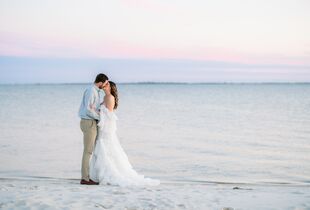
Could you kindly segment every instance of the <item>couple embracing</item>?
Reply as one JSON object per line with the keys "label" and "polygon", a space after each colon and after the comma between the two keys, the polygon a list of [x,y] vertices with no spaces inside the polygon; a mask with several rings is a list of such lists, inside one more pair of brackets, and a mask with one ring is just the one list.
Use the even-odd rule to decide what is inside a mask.
{"label": "couple embracing", "polygon": [[[80,126],[83,133],[84,147],[81,171],[82,178],[81,179],[80,184],[91,185],[103,185],[105,184],[123,186],[140,186],[149,185],[153,186],[158,185],[161,181],[153,179],[146,178],[135,171],[130,163],[126,154],[121,146],[116,133],[116,123],[117,117],[114,111],[118,106],[118,92],[116,84],[113,82],[108,80],[108,77],[104,74],[98,74],[93,84],[85,90],[79,111],[79,115],[81,119]],[[103,89],[105,95],[103,99],[101,99],[100,94]]]}

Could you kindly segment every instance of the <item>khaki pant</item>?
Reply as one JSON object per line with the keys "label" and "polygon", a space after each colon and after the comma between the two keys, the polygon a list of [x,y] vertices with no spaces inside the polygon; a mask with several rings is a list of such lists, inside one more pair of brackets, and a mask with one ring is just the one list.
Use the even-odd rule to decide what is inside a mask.
{"label": "khaki pant", "polygon": [[95,142],[97,134],[97,124],[95,120],[91,120],[81,119],[80,123],[80,127],[83,133],[84,147],[82,162],[81,171],[82,179],[89,181],[89,166],[90,158],[92,154],[94,147]]}

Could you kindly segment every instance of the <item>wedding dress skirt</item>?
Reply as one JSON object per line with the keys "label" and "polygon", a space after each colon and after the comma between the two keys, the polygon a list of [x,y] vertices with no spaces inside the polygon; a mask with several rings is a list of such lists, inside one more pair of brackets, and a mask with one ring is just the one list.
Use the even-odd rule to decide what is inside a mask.
{"label": "wedding dress skirt", "polygon": [[110,112],[103,104],[100,110],[100,121],[98,124],[98,133],[94,150],[92,157],[90,161],[90,179],[98,182],[101,184],[107,184],[123,186],[141,186],[148,185],[152,186],[159,185],[161,181],[153,179],[146,178],[142,175],[138,174],[133,168],[129,161],[127,156],[120,144],[118,138],[116,134],[116,123],[117,117],[114,112]]}

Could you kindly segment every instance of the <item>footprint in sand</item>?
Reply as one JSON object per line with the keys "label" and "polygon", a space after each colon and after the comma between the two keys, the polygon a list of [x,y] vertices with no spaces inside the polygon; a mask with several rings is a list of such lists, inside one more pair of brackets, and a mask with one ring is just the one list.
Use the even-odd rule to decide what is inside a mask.
{"label": "footprint in sand", "polygon": [[96,203],[95,206],[96,207],[107,209],[113,208],[113,205],[105,205],[98,203]]}

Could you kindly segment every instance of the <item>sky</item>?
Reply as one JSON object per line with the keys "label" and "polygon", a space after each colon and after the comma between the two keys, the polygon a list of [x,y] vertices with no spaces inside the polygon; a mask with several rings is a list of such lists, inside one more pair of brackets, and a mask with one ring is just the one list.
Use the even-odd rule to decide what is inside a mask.
{"label": "sky", "polygon": [[304,0],[197,0],[88,0],[0,0],[0,83],[73,82],[85,82],[92,80],[96,73],[103,72],[122,82],[156,81],[165,82],[202,82],[277,81],[310,82],[310,0]]}

